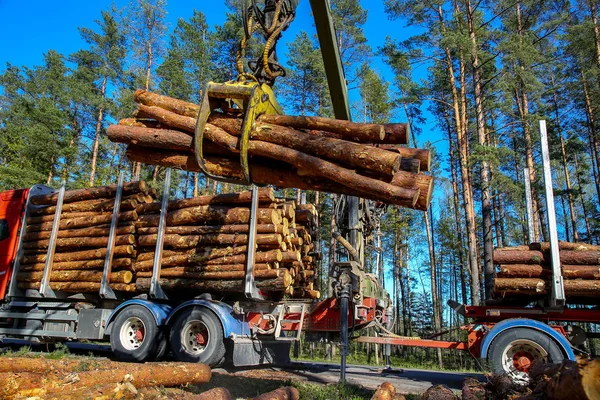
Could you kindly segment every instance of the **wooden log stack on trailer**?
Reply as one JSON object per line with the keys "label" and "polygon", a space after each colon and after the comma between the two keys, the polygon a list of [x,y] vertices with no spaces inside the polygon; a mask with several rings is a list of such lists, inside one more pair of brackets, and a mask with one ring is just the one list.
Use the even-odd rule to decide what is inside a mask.
{"label": "wooden log stack on trailer", "polygon": [[[549,243],[544,242],[521,246],[499,248],[494,251],[493,258],[498,267],[498,271],[494,286],[495,297],[506,298],[517,296],[547,296],[551,291],[552,270],[551,266],[552,260]],[[565,293],[568,298],[576,299],[578,303],[600,303],[600,246],[579,243],[559,242],[559,253]]]}
{"label": "wooden log stack on trailer", "polygon": [[[30,207],[22,240],[22,256],[19,261],[19,273],[15,276],[20,289],[39,289],[46,268],[49,246],[54,246],[51,268],[49,272],[49,285],[52,290],[71,292],[98,292],[102,278],[109,238],[117,185],[65,191],[61,208],[56,239],[51,243],[52,228],[56,217],[58,194],[31,196]],[[110,287],[115,290],[134,292],[133,277],[133,266],[136,255],[135,221],[139,218],[135,209],[140,205],[154,202],[155,193],[142,182],[126,183],[123,187],[113,250],[112,269],[110,276]]]}
{"label": "wooden log stack on trailer", "polygon": [[[248,143],[249,173],[253,183],[278,187],[317,190],[358,196],[414,209],[427,210],[433,190],[433,177],[424,173],[430,169],[430,154],[429,150],[401,147],[408,143],[408,124],[363,124],[317,117],[302,117],[279,115],[262,115],[254,122]],[[193,137],[200,108],[194,104],[139,89],[134,95],[138,106],[135,117],[121,120],[118,125],[110,126],[107,133],[110,140],[128,145],[127,154],[132,161],[192,171],[202,171],[194,155]],[[243,118],[238,108],[211,113],[205,128],[203,146],[205,169],[211,174],[232,179],[245,180],[240,161],[240,140]]]}
{"label": "wooden log stack on trailer", "polygon": [[[244,291],[244,280],[246,275],[251,211],[250,206],[252,191],[245,192],[202,196],[186,199],[169,201],[167,209],[159,284],[165,290],[184,292],[239,293]],[[320,292],[314,288],[315,265],[316,257],[313,253],[313,235],[310,226],[316,215],[314,205],[302,205],[298,211],[295,201],[275,198],[273,188],[262,188],[257,191],[258,199],[256,246],[254,250],[253,274],[257,288],[272,295],[302,298],[320,298]],[[151,285],[160,214],[160,203],[138,205],[136,211],[139,216],[136,222],[138,256],[132,268],[135,273],[137,291],[147,291]]]}

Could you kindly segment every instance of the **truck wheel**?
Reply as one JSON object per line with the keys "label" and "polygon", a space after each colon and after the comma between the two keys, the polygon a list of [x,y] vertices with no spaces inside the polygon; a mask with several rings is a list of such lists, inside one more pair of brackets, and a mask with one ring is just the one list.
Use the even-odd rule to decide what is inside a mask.
{"label": "truck wheel", "polygon": [[488,361],[493,372],[497,374],[506,374],[512,378],[514,382],[521,384],[527,384],[529,381],[529,372],[533,364],[540,362],[547,363],[561,363],[565,357],[559,346],[549,335],[533,329],[525,328],[513,328],[499,334],[491,343],[488,354]]}
{"label": "truck wheel", "polygon": [[171,350],[176,359],[180,361],[199,363],[203,363],[213,367],[218,365],[224,357],[225,353],[224,333],[221,323],[214,313],[203,307],[191,307],[184,310],[177,318],[171,329],[170,344]]}
{"label": "truck wheel", "polygon": [[126,308],[118,314],[114,322],[111,332],[110,339],[112,351],[118,359],[130,362],[143,362],[153,358],[156,354],[158,347],[158,340],[159,329],[151,312],[144,307],[134,305]]}

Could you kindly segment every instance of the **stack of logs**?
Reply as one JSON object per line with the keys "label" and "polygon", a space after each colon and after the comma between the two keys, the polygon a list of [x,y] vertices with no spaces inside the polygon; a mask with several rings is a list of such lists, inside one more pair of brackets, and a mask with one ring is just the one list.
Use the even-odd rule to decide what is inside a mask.
{"label": "stack of logs", "polygon": [[[408,124],[364,124],[317,117],[308,117],[261,115],[254,124],[248,146],[248,153],[251,158],[249,170],[251,180],[257,184],[354,195],[414,209],[427,210],[433,190],[433,177],[423,174],[430,169],[430,150],[400,147],[408,143]],[[121,120],[118,125],[110,126],[107,132],[111,141],[128,144],[127,155],[132,161],[193,171],[201,171],[194,157],[193,135],[199,110],[197,105],[138,89],[134,94],[138,107],[135,117]],[[244,178],[239,159],[241,130],[243,115],[234,109],[211,114],[205,129],[203,147],[206,170],[212,174],[225,177],[240,179]]]}
{"label": "stack of logs", "polygon": [[[65,191],[50,277],[50,289],[71,292],[95,292],[99,290],[105,261],[117,185]],[[56,209],[58,194],[32,196],[22,245],[23,251],[17,276],[18,287],[24,289],[39,289],[44,271]],[[131,284],[133,277],[132,271],[133,261],[136,256],[135,245],[135,222],[138,218],[137,207],[154,201],[155,192],[148,189],[143,181],[124,184],[114,248],[110,286],[115,290],[131,292],[135,290],[135,285]]]}
{"label": "stack of logs", "polygon": [[[518,295],[545,295],[550,293],[551,289],[550,280],[552,276],[551,264],[552,260],[549,243],[533,243],[528,246],[522,246],[499,248],[494,251],[493,258],[499,269],[495,282],[494,293],[499,297],[508,297]],[[568,296],[588,301],[597,301],[600,296],[600,246],[579,243],[559,242],[559,250],[565,293]]]}
{"label": "stack of logs", "polygon": [[[231,293],[243,292],[248,250],[251,191],[236,193],[202,196],[169,202],[161,261],[160,284],[162,289],[181,292],[192,291]],[[315,261],[313,254],[313,237],[309,229],[316,213],[313,205],[303,205],[297,210],[295,201],[275,198],[273,188],[260,188],[258,192],[259,199],[256,242],[254,257],[254,277],[257,288],[265,292],[284,294],[298,298],[320,298],[320,292],[314,289]],[[138,205],[136,210],[139,215],[136,225],[139,254],[133,266],[138,291],[147,291],[150,286],[160,215],[160,202]]]}

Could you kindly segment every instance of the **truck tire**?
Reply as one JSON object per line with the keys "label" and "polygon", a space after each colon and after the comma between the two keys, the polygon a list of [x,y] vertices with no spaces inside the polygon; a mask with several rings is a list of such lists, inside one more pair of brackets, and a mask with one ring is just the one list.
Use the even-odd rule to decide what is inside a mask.
{"label": "truck tire", "polygon": [[159,335],[159,329],[151,312],[143,306],[133,305],[126,308],[119,313],[114,321],[110,337],[111,348],[116,357],[120,360],[130,362],[144,362],[150,360],[156,356],[160,340]]}
{"label": "truck tire", "polygon": [[222,361],[225,355],[224,332],[220,321],[213,312],[203,307],[190,307],[183,310],[176,320],[171,329],[170,342],[170,348],[175,358],[180,361],[206,364],[212,367],[219,365]]}
{"label": "truck tire", "polygon": [[488,361],[493,373],[498,374],[506,374],[512,378],[515,383],[526,384],[529,382],[529,372],[533,364],[537,362],[552,363],[559,363],[563,361],[565,357],[558,344],[549,335],[534,329],[520,327],[509,329],[499,334],[493,339],[488,352]]}

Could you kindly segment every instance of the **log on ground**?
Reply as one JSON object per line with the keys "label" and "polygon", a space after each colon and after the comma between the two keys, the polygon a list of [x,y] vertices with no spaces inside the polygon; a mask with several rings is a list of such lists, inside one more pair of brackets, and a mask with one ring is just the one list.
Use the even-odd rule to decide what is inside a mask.
{"label": "log on ground", "polygon": [[300,400],[299,390],[293,387],[289,386],[287,387],[282,387],[272,391],[259,395],[252,400]]}

